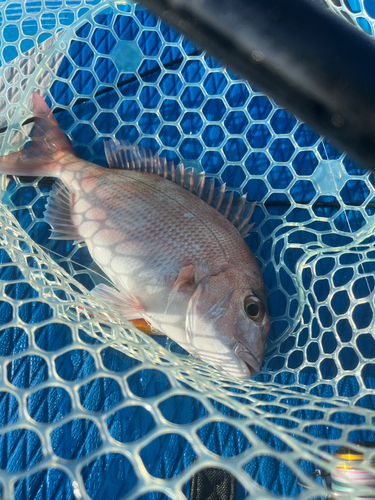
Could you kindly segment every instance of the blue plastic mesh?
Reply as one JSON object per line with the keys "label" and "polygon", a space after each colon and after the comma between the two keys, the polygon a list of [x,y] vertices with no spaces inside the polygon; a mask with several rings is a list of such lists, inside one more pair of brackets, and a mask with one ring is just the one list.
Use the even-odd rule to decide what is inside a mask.
{"label": "blue plastic mesh", "polygon": [[[260,263],[267,286],[272,325],[262,372],[251,381],[232,380],[183,352],[176,344],[162,337],[152,338],[130,329],[86,292],[104,280],[93,263],[85,245],[48,240],[49,225],[43,221],[43,213],[52,183],[47,179],[3,179],[3,204],[1,208],[0,333],[1,378],[0,383],[0,482],[3,499],[60,498],[153,500],[189,498],[191,479],[198,470],[213,467],[224,469],[237,479],[236,499],[277,496],[313,498],[327,496],[323,480],[310,475],[317,469],[332,472],[339,461],[332,456],[343,445],[364,440],[375,443],[374,422],[375,396],[374,283],[374,178],[295,118],[147,12],[141,6],[123,2],[12,0],[0,3],[1,56],[0,99],[0,142],[3,154],[22,148],[33,125],[21,125],[30,115],[31,92],[38,88],[56,112],[55,116],[79,154],[85,159],[105,166],[103,140],[112,137],[138,143],[167,158],[205,171],[239,195],[258,202],[254,215],[255,226],[247,241]],[[372,35],[374,10],[370,1],[349,1],[341,5],[337,0],[328,5]],[[371,450],[367,450],[362,468],[370,471]]]}

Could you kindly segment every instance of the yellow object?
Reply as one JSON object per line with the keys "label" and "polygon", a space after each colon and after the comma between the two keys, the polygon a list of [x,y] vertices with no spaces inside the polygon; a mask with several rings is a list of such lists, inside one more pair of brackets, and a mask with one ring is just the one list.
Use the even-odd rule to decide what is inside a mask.
{"label": "yellow object", "polygon": [[135,319],[129,321],[138,329],[144,333],[150,335],[161,335],[161,334],[152,329],[150,325],[143,319]]}

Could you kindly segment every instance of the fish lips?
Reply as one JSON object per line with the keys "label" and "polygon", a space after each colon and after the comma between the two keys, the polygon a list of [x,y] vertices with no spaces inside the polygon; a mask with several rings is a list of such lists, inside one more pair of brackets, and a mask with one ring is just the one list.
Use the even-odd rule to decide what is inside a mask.
{"label": "fish lips", "polygon": [[245,363],[250,372],[251,376],[259,372],[261,366],[261,362],[257,359],[253,355],[247,347],[240,342],[238,342],[234,350],[235,355],[241,360]]}

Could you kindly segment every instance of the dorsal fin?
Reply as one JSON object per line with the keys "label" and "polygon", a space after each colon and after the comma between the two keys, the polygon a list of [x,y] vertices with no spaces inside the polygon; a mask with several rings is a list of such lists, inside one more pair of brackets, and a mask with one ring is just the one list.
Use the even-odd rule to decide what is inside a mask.
{"label": "dorsal fin", "polygon": [[244,238],[247,237],[253,224],[248,224],[253,213],[256,203],[248,203],[246,200],[246,194],[234,200],[234,191],[226,191],[226,183],[215,189],[215,177],[207,178],[204,172],[197,172],[193,170],[186,170],[182,163],[175,167],[173,162],[169,162],[141,146],[125,141],[116,139],[105,141],[104,144],[105,153],[110,168],[116,168],[142,171],[158,175],[176,183],[201,198],[230,220]]}

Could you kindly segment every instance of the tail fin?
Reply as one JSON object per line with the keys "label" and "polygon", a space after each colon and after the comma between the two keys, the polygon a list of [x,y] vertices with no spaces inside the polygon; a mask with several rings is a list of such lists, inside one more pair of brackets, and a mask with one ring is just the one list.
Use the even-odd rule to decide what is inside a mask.
{"label": "tail fin", "polygon": [[61,167],[58,161],[65,153],[76,154],[57,122],[50,109],[44,100],[37,92],[33,93],[34,117],[33,139],[32,146],[21,151],[6,156],[0,157],[0,174],[26,175],[39,176],[48,176],[53,177],[58,176]]}

